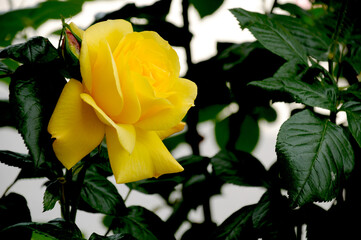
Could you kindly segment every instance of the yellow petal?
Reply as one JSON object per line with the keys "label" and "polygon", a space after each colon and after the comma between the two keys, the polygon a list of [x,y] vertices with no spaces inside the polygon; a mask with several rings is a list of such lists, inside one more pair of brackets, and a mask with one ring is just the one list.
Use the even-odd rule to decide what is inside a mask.
{"label": "yellow petal", "polygon": [[181,122],[175,126],[171,128],[166,130],[156,131],[156,132],[160,138],[161,139],[163,140],[164,139],[175,133],[179,132],[183,130],[186,124],[183,122]]}
{"label": "yellow petal", "polygon": [[171,70],[175,77],[179,76],[180,69],[180,65],[178,56],[174,49],[170,46],[168,42],[163,39],[158,33],[151,31],[144,31],[140,33],[146,39],[150,39],[155,41],[163,50],[166,56],[167,62],[169,64],[168,68]]}
{"label": "yellow petal", "polygon": [[84,31],[82,39],[82,43],[80,57],[80,68],[83,81],[89,93],[92,91],[92,80],[91,72],[94,66],[95,61],[99,52],[99,46],[100,42],[106,41],[109,45],[112,53],[113,52],[120,40],[127,34],[133,32],[132,27],[130,23],[124,20],[110,20],[98,23],[93,25]]}
{"label": "yellow petal", "polygon": [[83,83],[85,87],[87,92],[90,93],[92,90],[92,70],[91,70],[93,66],[95,61],[95,56],[92,60],[88,49],[87,40],[83,38],[81,47],[80,52],[79,63],[80,61],[80,69],[82,77],[82,83]]}
{"label": "yellow petal", "polygon": [[137,127],[148,130],[165,130],[171,128],[179,123],[184,117],[191,106],[194,106],[194,100],[197,94],[197,86],[193,82],[186,79],[179,78],[173,85],[171,89],[169,89],[169,95],[166,99],[170,103],[172,107],[168,108],[161,109],[160,111],[154,111],[149,114],[145,117],[142,115],[140,120],[136,124]]}
{"label": "yellow petal", "polygon": [[91,95],[99,107],[110,117],[116,116],[120,114],[122,110],[124,104],[123,100],[122,89],[121,91],[117,68],[110,49],[106,41],[101,41],[99,45],[98,53],[97,58],[92,69],[92,88]]}
{"label": "yellow petal", "polygon": [[[156,96],[152,86],[151,86],[149,82],[148,77],[141,76],[140,74],[135,72],[131,72],[131,75],[136,87],[136,91],[141,107],[141,114],[140,118],[138,122],[142,122],[142,120],[152,116],[163,110],[172,108],[173,107],[171,103],[166,99],[164,98],[160,98]],[[168,128],[164,125],[164,129]]]}
{"label": "yellow petal", "polygon": [[104,39],[108,42],[112,52],[113,52],[119,43],[122,38],[129,33],[133,32],[132,24],[125,20],[107,20],[109,21],[100,22],[93,25],[86,29],[84,38],[86,38],[88,45],[91,50],[96,50],[100,41]]}
{"label": "yellow petal", "polygon": [[141,113],[141,106],[135,89],[134,82],[131,76],[131,72],[127,63],[125,59],[119,57],[116,60],[117,69],[119,69],[118,73],[123,96],[123,107],[121,113],[118,115],[113,117],[114,120],[119,123],[132,124],[138,121],[140,117]]}
{"label": "yellow petal", "polygon": [[183,171],[183,167],[174,159],[155,132],[140,130],[142,129],[136,129],[136,136],[137,134],[136,144],[133,153],[131,154],[124,150],[118,140],[117,133],[111,128],[110,131],[107,131],[106,138],[111,166],[117,183],[125,183],[153,177],[158,177],[164,174]]}
{"label": "yellow petal", "polygon": [[94,99],[88,94],[84,93],[80,95],[81,99],[88,104],[94,109],[96,114],[102,123],[103,122],[106,126],[106,133],[111,127],[117,133],[118,139],[122,146],[128,153],[132,153],[133,150],[135,145],[135,141],[136,135],[135,130],[133,125],[127,124],[118,124],[116,123],[108,116],[106,114],[95,102]]}
{"label": "yellow petal", "polygon": [[92,108],[81,100],[80,95],[83,91],[83,86],[78,80],[71,79],[65,86],[52,115],[47,129],[54,139],[53,146],[54,151],[57,157],[68,170],[93,150],[97,146],[101,143],[105,132],[104,125],[98,118]]}

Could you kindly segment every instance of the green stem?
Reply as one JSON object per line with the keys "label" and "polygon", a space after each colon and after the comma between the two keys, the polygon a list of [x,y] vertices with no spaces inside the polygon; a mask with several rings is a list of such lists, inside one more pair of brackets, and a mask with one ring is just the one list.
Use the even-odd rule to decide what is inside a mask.
{"label": "green stem", "polygon": [[[189,4],[189,0],[183,0],[182,3],[182,8],[183,26],[184,32],[189,33],[190,33],[189,28],[189,21],[188,14]],[[191,52],[190,43],[191,39],[190,37],[188,43],[184,46],[186,54],[187,60],[186,58],[188,69],[189,70],[193,65]]]}
{"label": "green stem", "polygon": [[13,182],[8,186],[2,196],[2,199],[6,194],[9,190],[10,190],[13,185],[14,187],[14,185],[17,181],[19,179],[20,173],[20,171],[18,175]]}
{"label": "green stem", "polygon": [[66,186],[65,188],[66,183],[66,179],[64,177],[60,177],[58,180],[61,185],[61,196],[60,200],[61,212],[62,216],[65,221],[70,221],[69,214],[69,208],[66,206],[69,206],[65,203],[69,200],[67,200],[66,191]]}
{"label": "green stem", "polygon": [[86,174],[86,172],[90,165],[90,163],[89,159],[84,160],[84,164],[77,177],[77,179],[73,188],[72,195],[73,195],[71,212],[70,213],[70,217],[71,221],[75,222],[76,218],[77,211],[81,196],[81,189],[82,189]]}
{"label": "green stem", "polygon": [[274,8],[276,7],[278,3],[277,4],[277,0],[274,0],[274,2],[270,11],[270,13],[273,13]]}
{"label": "green stem", "polygon": [[210,199],[206,200],[203,204],[203,209],[204,219],[204,223],[211,223],[213,222],[212,219],[210,205]]}
{"label": "green stem", "polygon": [[301,240],[302,238],[302,224],[300,224],[296,226],[297,231],[297,235],[296,233],[297,240]]}
{"label": "green stem", "polygon": [[124,199],[124,203],[127,201],[132,191],[132,190],[130,187],[129,190],[127,194]]}
{"label": "green stem", "polygon": [[[203,138],[200,136],[197,130],[198,117],[199,113],[199,109],[195,107],[194,107],[189,110],[189,111],[187,115],[187,122],[188,130],[186,134],[186,140],[190,145],[192,149],[192,151],[194,155],[198,155],[200,154],[199,145]],[[188,67],[188,72],[189,74],[192,70],[194,65],[192,61],[192,57],[190,44],[191,42],[192,36],[189,29],[189,19],[188,15],[189,5],[189,0],[183,0],[182,3],[183,28],[185,33],[190,34],[187,36],[185,36],[188,41],[183,47],[185,48],[187,65]]]}
{"label": "green stem", "polygon": [[328,61],[329,71],[332,76],[333,74],[333,64],[336,53],[337,48],[339,41],[339,37],[341,34],[343,27],[347,10],[348,0],[344,0],[343,2],[342,0],[342,5],[338,16],[336,25],[335,30],[332,37],[332,41],[329,52],[328,57]]}

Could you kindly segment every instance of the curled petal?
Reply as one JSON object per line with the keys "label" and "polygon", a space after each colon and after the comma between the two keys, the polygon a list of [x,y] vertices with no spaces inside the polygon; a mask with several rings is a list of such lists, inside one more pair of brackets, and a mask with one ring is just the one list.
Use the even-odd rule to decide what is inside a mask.
{"label": "curled petal", "polygon": [[104,41],[107,42],[112,52],[113,52],[118,44],[125,35],[129,33],[134,32],[130,23],[124,20],[107,20],[109,21],[102,22],[95,24],[90,27],[83,33],[82,40],[82,45],[80,55],[80,68],[83,80],[83,82],[90,93],[92,90],[92,70],[94,67],[95,61],[99,52],[99,44]]}
{"label": "curled petal", "polygon": [[171,128],[166,130],[156,131],[156,132],[160,138],[161,139],[163,140],[164,139],[170,136],[175,133],[179,132],[183,130],[186,124],[183,122],[181,122],[175,126]]}
{"label": "curled petal", "polygon": [[183,167],[176,161],[164,145],[157,134],[152,131],[145,131],[140,129],[136,129],[136,133],[137,137],[134,151],[130,154],[122,148],[122,146],[119,141],[116,131],[112,128],[107,129],[106,138],[111,166],[117,183],[125,183],[153,177],[158,177],[164,174],[183,171]]}
{"label": "curled petal", "polygon": [[127,21],[123,20],[107,20],[109,21],[100,22],[91,26],[85,31],[85,35],[83,35],[83,39],[87,38],[89,49],[96,51],[99,43],[105,39],[108,43],[110,47],[112,52],[113,52],[123,37],[129,33],[133,32],[132,24]]}
{"label": "curled petal", "polygon": [[132,78],[131,73],[128,68],[126,61],[122,58],[118,58],[116,61],[117,69],[119,69],[118,74],[119,76],[120,86],[122,90],[123,100],[124,104],[121,113],[118,115],[111,118],[118,123],[132,124],[138,121],[140,117],[141,113],[141,106],[135,89],[134,82]]}
{"label": "curled petal", "polygon": [[180,69],[180,65],[178,56],[174,49],[170,46],[168,42],[161,37],[158,33],[151,31],[144,31],[140,33],[145,39],[154,40],[163,50],[168,61],[166,62],[170,65],[167,68],[172,71],[174,77],[178,77],[179,75]]}
{"label": "curled petal", "polygon": [[81,99],[88,104],[95,110],[96,114],[102,123],[103,122],[106,126],[106,133],[111,127],[117,134],[118,140],[122,146],[129,154],[132,153],[135,145],[135,141],[136,135],[135,130],[133,125],[127,124],[117,124],[108,116],[106,114],[95,102],[93,98],[88,94],[83,93],[82,95],[81,93]]}
{"label": "curled petal", "polygon": [[124,104],[122,90],[121,91],[117,68],[114,60],[109,46],[107,42],[103,41],[99,44],[98,54],[97,58],[92,69],[92,88],[91,95],[97,104],[107,115],[111,117],[119,115],[121,112]]}
{"label": "curled petal", "polygon": [[[186,114],[190,107],[194,106],[194,101],[196,97],[197,93],[197,86],[193,82],[183,78],[179,78],[175,82],[172,87],[169,91],[169,96],[163,100],[169,101],[169,107],[162,109],[153,109],[145,116],[142,115],[140,120],[136,124],[137,127],[148,130],[156,130],[156,131],[169,129],[181,122]],[[157,105],[151,104],[152,108],[157,108]]]}
{"label": "curled petal", "polygon": [[92,108],[81,100],[80,95],[83,91],[83,86],[78,80],[71,79],[65,86],[57,104],[48,126],[48,131],[54,139],[53,146],[54,151],[57,157],[68,170],[72,167],[101,143],[105,133],[104,125],[98,118]]}

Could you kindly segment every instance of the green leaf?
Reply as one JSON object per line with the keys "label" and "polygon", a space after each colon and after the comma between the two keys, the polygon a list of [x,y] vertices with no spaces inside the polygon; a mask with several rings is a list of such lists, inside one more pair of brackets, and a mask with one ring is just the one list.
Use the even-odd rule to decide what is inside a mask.
{"label": "green leaf", "polygon": [[308,56],[311,56],[318,60],[322,61],[326,61],[328,56],[328,49],[331,42],[331,39],[327,36],[325,32],[318,30],[317,26],[305,24],[299,19],[289,16],[273,14],[270,17],[273,19],[271,20],[276,22],[289,32],[295,40],[299,42],[305,50]]}
{"label": "green leaf", "polygon": [[89,240],[136,240],[135,238],[128,234],[116,234],[111,236],[107,236],[107,237],[99,235],[95,233],[94,233],[90,236]]}
{"label": "green leaf", "polygon": [[[259,48],[263,48],[263,47],[258,41],[255,41],[251,42],[246,42],[239,44],[232,44],[228,47],[224,49],[219,49],[218,52],[219,52],[218,57],[219,60],[222,60],[224,70],[229,70],[241,63],[256,49]],[[222,43],[218,43],[218,47],[220,47]]]}
{"label": "green leaf", "polygon": [[58,52],[49,41],[48,39],[41,37],[34,37],[27,41],[27,42],[9,46],[1,50],[0,51],[0,58],[10,58],[24,64],[29,63],[46,63],[52,61],[58,57]]}
{"label": "green leaf", "polygon": [[295,58],[302,62],[306,64],[307,62],[307,57],[306,52],[302,45],[295,39],[289,31],[272,19],[265,15],[253,12],[250,12],[240,8],[236,9],[231,9],[232,14],[236,17],[240,24],[242,29],[248,28],[251,32],[262,45],[269,50],[287,60],[291,60]]}
{"label": "green leaf", "polygon": [[277,7],[288,12],[292,15],[297,17],[298,18],[302,19],[302,21],[309,24],[309,25],[313,25],[314,23],[313,19],[312,18],[312,14],[308,11],[295,4],[289,3],[285,3],[287,4],[277,4]]}
{"label": "green leaf", "polygon": [[354,101],[350,101],[343,104],[340,110],[345,111],[347,115],[347,119],[349,127],[349,129],[351,133],[361,148],[361,103],[359,102]]}
{"label": "green leaf", "polygon": [[[0,46],[6,46],[10,44],[18,32],[28,27],[36,29],[44,23],[50,19],[57,19],[73,17],[74,16],[81,11],[83,4],[85,0],[69,0],[67,1],[46,1],[42,2],[35,6],[30,8],[20,9],[10,11],[0,15],[0,29],[3,29],[0,32]],[[59,23],[60,26],[60,20]]]}
{"label": "green leaf", "polygon": [[163,175],[156,179],[147,179],[125,184],[130,188],[141,192],[147,194],[159,194],[167,201],[170,195],[175,189],[178,184],[184,183],[190,178],[194,175],[203,174],[207,169],[209,163],[209,159],[200,156],[193,155],[189,156],[183,157],[177,160],[184,167],[184,171],[180,173],[170,174]]}
{"label": "green leaf", "polygon": [[0,151],[0,162],[4,163],[10,166],[21,168],[25,168],[31,166],[33,162],[32,161],[30,156],[26,154],[23,154],[10,151],[2,150],[4,151]]}
{"label": "green leaf", "polygon": [[288,93],[292,97],[295,102],[302,103],[314,107],[319,107],[335,111],[337,110],[336,102],[337,100],[337,89],[335,85],[328,84],[326,81],[320,81],[317,79],[318,75],[312,76],[312,71],[318,71],[317,69],[309,68],[302,64],[300,64],[296,61],[289,61],[284,64],[275,74],[274,76],[261,81],[254,81],[248,84],[250,85],[259,87],[269,91],[279,91]]}
{"label": "green leaf", "polygon": [[1,114],[0,123],[0,127],[9,126],[15,126],[14,122],[14,118],[12,113],[10,104],[8,101],[4,101],[0,100],[0,110]]}
{"label": "green leaf", "polygon": [[147,209],[140,206],[130,206],[126,215],[118,216],[114,218],[112,223],[114,227],[113,232],[119,234],[128,234],[132,235],[135,239],[164,240],[169,240],[174,239],[174,236],[168,232],[163,221],[155,214]]}
{"label": "green leaf", "polygon": [[357,82],[359,83],[356,83],[347,88],[347,90],[345,91],[340,92],[343,93],[345,96],[346,101],[361,101],[361,82]]}
{"label": "green leaf", "polygon": [[238,151],[237,152],[221,151],[212,157],[211,161],[215,175],[227,183],[231,183],[242,186],[265,186],[267,179],[267,173],[263,165],[259,161],[259,160],[252,156],[250,153]]}
{"label": "green leaf", "polygon": [[31,240],[54,240],[55,238],[43,235],[36,232],[33,232],[32,235]]}
{"label": "green leaf", "polygon": [[6,59],[0,59],[0,82],[2,82],[6,84],[8,86],[11,80],[11,78],[10,77],[17,68],[19,65],[19,63],[15,61],[8,58]]}
{"label": "green leaf", "polygon": [[277,240],[281,239],[294,240],[296,239],[294,228],[294,223],[291,221],[285,221],[285,219],[289,219],[292,217],[290,209],[288,207],[288,202],[286,197],[281,196],[278,192],[267,191],[262,197],[255,207],[252,216],[252,220],[253,226],[257,233],[258,237],[265,239],[270,239]]}
{"label": "green leaf", "polygon": [[224,0],[211,0],[213,1],[205,0],[189,0],[190,3],[195,7],[199,14],[201,18],[205,18],[204,17],[212,14],[223,4]]}
{"label": "green leaf", "polygon": [[21,179],[30,178],[38,178],[42,177],[47,176],[49,175],[49,171],[50,170],[41,168],[42,169],[36,169],[34,166],[34,162],[31,156],[27,154],[23,154],[9,151],[0,151],[0,162],[1,162],[10,166],[17,167],[21,169],[21,170],[17,178],[17,180]]}
{"label": "green leaf", "polygon": [[357,74],[361,74],[361,47],[358,45],[352,48],[351,49],[350,56],[347,60],[352,66],[357,73]]}
{"label": "green leaf", "polygon": [[255,209],[256,205],[251,205],[244,207],[239,210],[235,212],[223,222],[220,226],[216,228],[210,239],[213,240],[236,240],[241,239],[254,240],[258,239],[252,225],[252,217],[254,209]]}
{"label": "green leaf", "polygon": [[29,229],[42,235],[48,237],[58,240],[64,240],[62,239],[73,240],[83,240],[81,231],[79,229],[74,223],[66,222],[65,220],[61,219],[55,219],[47,223],[26,222],[20,223],[13,225],[7,229],[16,229],[14,230],[23,229]]}
{"label": "green leaf", "polygon": [[342,183],[352,170],[354,165],[354,154],[350,142],[343,132],[342,128],[327,120],[321,120],[308,110],[305,110],[294,115],[282,125],[278,135],[276,147],[277,154],[281,169],[281,175],[288,187],[288,193],[293,205],[297,205],[301,206],[312,201],[328,201],[337,196],[341,188]]}
{"label": "green leaf", "polygon": [[86,174],[82,189],[80,194],[82,199],[91,207],[97,211],[109,215],[116,215],[121,213],[125,211],[125,206],[122,198],[119,194],[115,186],[105,177],[96,172],[89,169]]}
{"label": "green leaf", "polygon": [[241,151],[250,152],[254,149],[258,141],[259,137],[259,129],[258,122],[254,118],[249,115],[245,116],[242,122],[238,119],[230,119],[233,117],[238,118],[239,116],[235,114],[227,118],[226,118],[219,122],[216,122],[215,129],[215,135],[217,143],[220,147],[222,149],[226,148],[229,141],[230,141],[230,137],[231,131],[236,131],[231,127],[230,122],[233,120],[237,122],[237,124],[241,124],[241,126],[235,144],[236,149]]}
{"label": "green leaf", "polygon": [[40,168],[47,169],[47,175],[50,178],[62,175],[60,162],[56,158],[51,145],[52,143],[47,128],[48,122],[56,104],[64,85],[66,82],[59,69],[59,62],[43,64],[25,64],[18,68],[12,77],[10,88],[10,102],[14,112],[16,125],[26,144],[33,159],[35,170]]}
{"label": "green leaf", "polygon": [[16,193],[11,193],[7,195],[0,198],[0,239],[31,239],[31,231],[24,229],[9,229],[4,231],[4,229],[12,225],[22,222],[26,222],[31,221],[31,217],[29,208],[28,208],[26,199],[23,196]]}
{"label": "green leaf", "polygon": [[61,185],[58,180],[52,181],[50,181],[45,184],[46,185],[46,189],[43,198],[43,212],[53,209],[57,201],[59,201],[61,197]]}

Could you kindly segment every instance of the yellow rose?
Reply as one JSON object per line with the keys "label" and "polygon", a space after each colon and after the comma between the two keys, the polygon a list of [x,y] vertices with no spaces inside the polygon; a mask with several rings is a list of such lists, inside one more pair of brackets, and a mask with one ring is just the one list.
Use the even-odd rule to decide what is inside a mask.
{"label": "yellow rose", "polygon": [[193,82],[179,77],[180,66],[178,56],[168,43],[155,32],[134,32],[130,23],[124,20],[111,20],[93,25],[82,33],[82,42],[80,54],[80,66],[82,78],[82,83],[74,79],[70,80],[64,88],[49,123],[48,130],[54,139],[53,148],[57,157],[68,170],[100,144],[105,136],[110,163],[117,183],[124,183],[162,175],[162,174],[179,172],[183,170],[182,166],[176,161],[163,144],[162,139],[183,129],[184,125],[181,121],[194,102],[197,92],[197,87]]}

